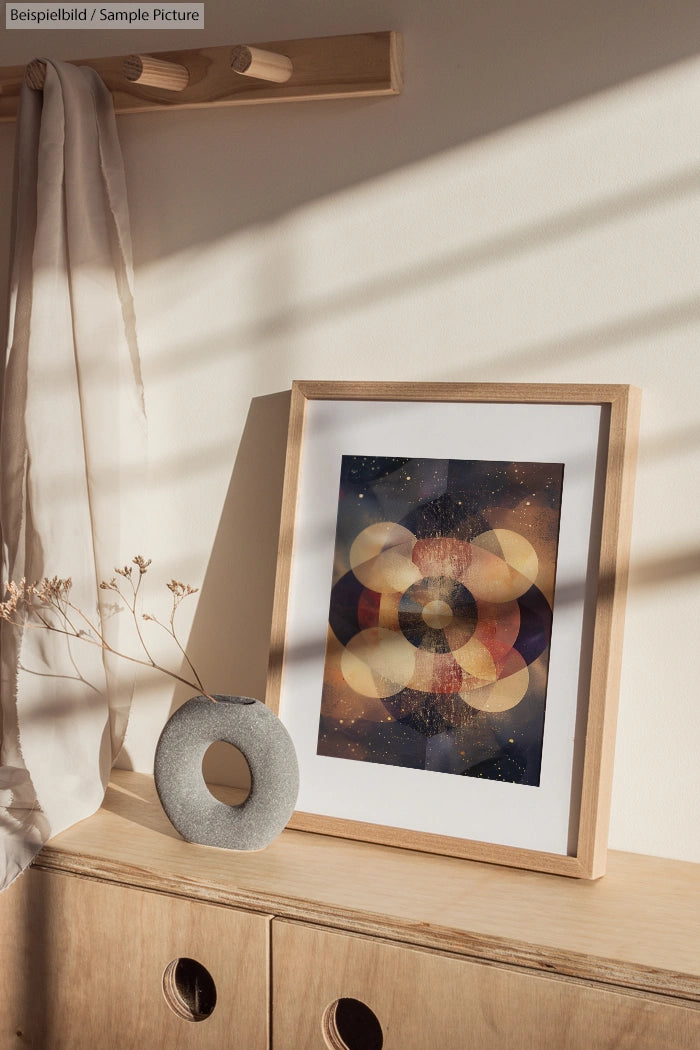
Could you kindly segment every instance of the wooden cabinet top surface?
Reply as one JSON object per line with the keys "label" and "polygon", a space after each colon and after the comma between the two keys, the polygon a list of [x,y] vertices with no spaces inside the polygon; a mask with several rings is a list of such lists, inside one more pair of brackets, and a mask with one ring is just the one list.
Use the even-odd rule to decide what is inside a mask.
{"label": "wooden cabinet top surface", "polygon": [[547,971],[700,1001],[700,865],[611,851],[606,876],[592,882],[287,830],[263,852],[237,853],[186,843],[172,828],[159,805],[151,777],[116,769],[99,813],[50,840],[34,866],[180,896],[389,939],[420,947]]}

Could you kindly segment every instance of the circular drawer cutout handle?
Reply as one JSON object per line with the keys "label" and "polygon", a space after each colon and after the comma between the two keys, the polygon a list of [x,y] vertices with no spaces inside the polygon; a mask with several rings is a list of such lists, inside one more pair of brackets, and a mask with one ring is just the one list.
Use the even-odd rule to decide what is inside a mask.
{"label": "circular drawer cutout handle", "polygon": [[217,998],[215,983],[208,970],[196,960],[186,957],[173,959],[163,972],[163,992],[168,1006],[180,1017],[186,1020],[196,1022],[206,1020],[212,1013],[215,1007]]}
{"label": "circular drawer cutout handle", "polygon": [[380,1022],[372,1010],[363,1002],[353,998],[345,997],[337,999],[326,1007],[322,1019],[322,1031],[325,1043],[332,1050],[381,1050],[383,1043],[383,1034]]}

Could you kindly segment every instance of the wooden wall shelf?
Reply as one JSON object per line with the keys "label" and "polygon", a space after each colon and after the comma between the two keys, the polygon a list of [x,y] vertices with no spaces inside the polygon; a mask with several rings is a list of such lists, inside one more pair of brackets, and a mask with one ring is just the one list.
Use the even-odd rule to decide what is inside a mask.
{"label": "wooden wall shelf", "polygon": [[[98,72],[113,95],[115,111],[119,113],[309,100],[395,95],[401,92],[401,39],[398,33],[388,31],[372,33],[260,43],[243,47],[223,46],[190,50],[159,52],[149,57],[188,70],[187,86],[174,88],[154,87],[131,80],[135,55],[75,60],[73,64],[90,66]],[[0,121],[16,119],[20,91],[26,66],[0,68]],[[284,56],[291,61],[291,74],[282,82],[259,78],[267,73],[264,60],[257,52],[268,52],[275,56]]]}

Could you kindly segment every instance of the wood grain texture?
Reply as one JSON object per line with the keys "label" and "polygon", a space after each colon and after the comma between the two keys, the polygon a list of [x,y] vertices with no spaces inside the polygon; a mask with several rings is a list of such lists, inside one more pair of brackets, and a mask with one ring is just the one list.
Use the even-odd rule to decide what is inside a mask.
{"label": "wood grain texture", "polygon": [[499,963],[505,963],[700,1001],[700,867],[687,863],[611,852],[606,877],[596,881],[562,879],[551,875],[288,830],[260,854],[239,854],[186,843],[175,832],[160,808],[150,776],[115,770],[103,807],[96,815],[58,836],[45,847],[35,864],[45,869],[74,873],[194,900],[214,902],[268,915],[300,920]]}
{"label": "wood grain texture", "polygon": [[598,568],[598,585],[592,654],[577,855],[582,861],[590,878],[604,874],[608,834],[624,630],[624,614],[628,583],[630,547],[641,399],[640,390],[629,388],[610,399],[610,415]]}
{"label": "wood grain texture", "polygon": [[189,72],[185,66],[169,62],[147,55],[134,54],[126,57],[123,63],[122,72],[127,81],[156,88],[160,90],[181,91],[186,87],[189,81]]}
{"label": "wood grain texture", "polygon": [[579,732],[583,738],[579,797],[572,802],[574,832],[568,856],[364,823],[325,815],[296,812],[289,824],[291,828],[403,847],[575,877],[600,878],[605,869],[628,569],[641,392],[623,384],[420,383],[299,381],[293,383],[277,569],[266,702],[279,715],[285,656],[285,636],[298,495],[298,485],[306,405],[311,400],[573,404],[601,405],[607,432],[601,434],[600,475],[591,541],[592,559],[588,568],[592,595],[586,617],[590,639],[582,642],[582,695],[586,703]]}
{"label": "wood grain texture", "polygon": [[[122,74],[126,55],[104,58],[74,60],[74,64],[90,66],[98,72],[112,93],[116,112],[159,111],[169,109],[376,96],[398,94],[401,89],[401,39],[394,31],[318,38],[265,42],[249,46],[287,55],[293,64],[293,74],[285,84],[271,84],[239,76],[230,67],[231,46],[160,52],[154,58],[186,67],[189,74],[188,86],[174,94],[161,94],[157,88],[127,81]],[[0,120],[15,120],[20,90],[24,76],[24,66],[0,68]]]}
{"label": "wood grain texture", "polygon": [[291,60],[286,56],[243,45],[239,45],[232,50],[230,60],[231,68],[237,73],[276,83],[285,83],[290,79],[293,69]]}
{"label": "wood grain texture", "polygon": [[594,404],[610,402],[626,396],[631,388],[625,384],[502,383],[423,382],[419,383],[385,382],[338,382],[299,380],[292,385],[300,395],[309,400],[392,401],[433,401],[456,402],[466,401],[499,403],[504,402]]}
{"label": "wood grain texture", "polygon": [[[268,943],[269,921],[266,917],[79,878],[32,869],[0,897],[0,971],[3,975],[3,1005],[0,1011],[0,1050],[29,1046],[42,1050],[121,1050],[125,1047],[163,1046],[173,1050],[224,1046],[244,1050],[266,1050],[268,1043]],[[178,1016],[165,1001],[162,976],[169,963],[184,956],[205,965],[216,985],[216,1006],[208,1019],[196,1023]]]}
{"label": "wood grain texture", "polygon": [[301,453],[304,431],[305,409],[307,399],[301,385],[294,383],[291,393],[284,480],[281,507],[276,576],[271,626],[267,681],[266,686],[266,704],[278,715],[284,665],[286,626],[291,566],[294,553],[295,525]]}
{"label": "wood grain texture", "polygon": [[[328,1050],[322,1035],[321,1020],[329,1004],[342,997],[356,998],[370,1007],[382,1026],[384,1050],[428,1050],[436,1046],[481,1050],[550,1050],[694,1050],[700,1042],[700,1010],[675,1002],[631,995],[589,984],[480,964],[274,920],[272,926],[273,1044],[297,1050]],[[352,1048],[364,1045],[358,1040]]]}

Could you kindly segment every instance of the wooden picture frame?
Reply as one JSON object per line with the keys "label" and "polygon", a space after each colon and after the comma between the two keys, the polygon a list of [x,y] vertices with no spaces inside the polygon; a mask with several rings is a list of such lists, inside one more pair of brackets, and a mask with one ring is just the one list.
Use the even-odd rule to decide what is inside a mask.
{"label": "wooden picture frame", "polygon": [[289,728],[299,756],[302,790],[290,828],[578,877],[598,878],[605,869],[640,395],[628,385],[297,382],[293,383],[270,655],[267,702]]}

